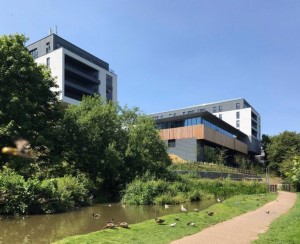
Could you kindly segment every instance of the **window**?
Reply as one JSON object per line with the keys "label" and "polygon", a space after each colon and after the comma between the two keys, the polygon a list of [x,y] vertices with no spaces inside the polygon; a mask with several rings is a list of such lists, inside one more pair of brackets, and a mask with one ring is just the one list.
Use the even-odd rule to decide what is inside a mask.
{"label": "window", "polygon": [[236,119],[240,119],[240,112],[236,112]]}
{"label": "window", "polygon": [[171,115],[173,114],[169,114],[169,117],[173,116]]}
{"label": "window", "polygon": [[190,110],[189,112],[188,110],[188,114],[190,114],[194,113],[194,110]]}
{"label": "window", "polygon": [[112,99],[113,101],[113,80],[112,76],[111,76],[107,74],[106,75],[106,99],[111,101]]}
{"label": "window", "polygon": [[50,58],[49,56],[46,60],[46,65],[49,69],[50,67]]}
{"label": "window", "polygon": [[236,127],[239,128],[240,126],[240,120],[236,120]]}
{"label": "window", "polygon": [[215,107],[213,107],[213,113],[216,113],[217,112],[217,108]]}
{"label": "window", "polygon": [[222,114],[219,114],[219,119],[222,119]]}
{"label": "window", "polygon": [[176,116],[176,113],[174,113],[173,116]]}
{"label": "window", "polygon": [[222,106],[219,106],[219,112],[222,112]]}
{"label": "window", "polygon": [[168,140],[168,145],[169,149],[171,147],[176,147],[176,140],[174,139],[170,139],[172,140]]}
{"label": "window", "polygon": [[236,109],[240,109],[240,103],[236,103]]}
{"label": "window", "polygon": [[34,49],[31,51],[30,52],[31,56],[35,59],[36,58],[38,58],[38,52],[37,48],[35,49]]}
{"label": "window", "polygon": [[47,42],[46,45],[46,53],[49,53],[51,49],[50,46],[50,42]]}
{"label": "window", "polygon": [[185,113],[186,112],[181,113],[184,115]]}

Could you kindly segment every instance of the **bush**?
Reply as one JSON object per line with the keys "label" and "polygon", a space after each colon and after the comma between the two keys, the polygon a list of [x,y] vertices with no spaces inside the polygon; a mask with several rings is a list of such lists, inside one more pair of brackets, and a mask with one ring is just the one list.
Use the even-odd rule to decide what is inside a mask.
{"label": "bush", "polygon": [[146,204],[176,204],[191,201],[196,201],[206,199],[221,197],[223,198],[239,194],[255,194],[268,192],[268,187],[264,184],[255,182],[233,181],[229,179],[223,180],[197,179],[183,179],[180,181],[170,182],[159,180],[156,181],[152,179],[148,181],[136,180],[127,186],[123,193],[122,202],[128,204],[135,204],[139,205]]}
{"label": "bush", "polygon": [[92,199],[90,196],[92,185],[85,175],[80,174],[76,177],[71,176],[67,176],[59,178],[47,179],[41,181],[37,179],[30,179],[25,182],[24,178],[12,170],[6,169],[0,173],[0,214],[25,214],[52,213],[66,211],[78,207],[92,204]]}

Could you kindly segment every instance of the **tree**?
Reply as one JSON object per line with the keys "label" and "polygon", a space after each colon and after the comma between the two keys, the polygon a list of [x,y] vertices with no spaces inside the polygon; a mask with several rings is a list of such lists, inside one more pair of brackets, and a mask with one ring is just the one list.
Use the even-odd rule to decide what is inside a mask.
{"label": "tree", "polygon": [[[32,146],[42,148],[47,140],[47,136],[55,125],[60,113],[57,106],[58,102],[57,97],[58,93],[53,91],[56,87],[54,80],[51,76],[50,71],[46,66],[38,65],[35,63],[24,44],[27,39],[24,35],[15,34],[17,35],[4,35],[0,37],[0,145],[5,145],[12,144],[14,139],[19,138],[24,138],[29,140]],[[0,166],[7,160],[4,156],[0,156]],[[15,162],[15,167],[20,166],[17,159],[11,159],[11,163]]]}
{"label": "tree", "polygon": [[[170,163],[166,150],[166,146],[159,136],[158,132],[155,128],[153,119],[141,114],[137,108],[131,110],[127,108],[122,108],[112,102],[108,102],[97,96],[92,97],[84,97],[79,106],[70,106],[66,111],[65,116],[63,121],[61,142],[64,161],[69,166],[64,169],[78,170],[87,173],[96,184],[104,190],[117,193],[136,177],[141,176],[147,172],[158,175],[162,173]],[[68,171],[69,174],[75,173]]]}
{"label": "tree", "polygon": [[284,131],[284,132],[272,137],[270,137],[271,141],[267,146],[266,149],[270,163],[270,167],[277,172],[279,172],[279,167],[281,163],[295,155],[298,155],[300,152],[300,134],[295,132]]}

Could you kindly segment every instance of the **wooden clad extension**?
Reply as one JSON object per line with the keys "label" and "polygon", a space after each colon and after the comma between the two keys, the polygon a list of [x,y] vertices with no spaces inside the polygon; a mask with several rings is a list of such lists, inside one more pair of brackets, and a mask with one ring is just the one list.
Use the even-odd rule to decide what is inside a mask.
{"label": "wooden clad extension", "polygon": [[211,142],[227,148],[241,152],[247,154],[248,152],[248,145],[234,138],[229,137],[221,133],[206,126],[202,125],[193,125],[195,126],[180,127],[176,128],[164,129],[160,130],[160,135],[163,140],[178,139],[194,138]]}

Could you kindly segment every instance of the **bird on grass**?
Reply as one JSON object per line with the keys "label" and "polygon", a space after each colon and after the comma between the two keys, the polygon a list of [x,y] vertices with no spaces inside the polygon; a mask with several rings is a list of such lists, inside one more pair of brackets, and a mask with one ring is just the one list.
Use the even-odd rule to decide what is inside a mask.
{"label": "bird on grass", "polygon": [[1,151],[2,151],[3,154],[7,154],[15,156],[17,156],[25,158],[36,158],[36,156],[31,154],[30,150],[30,146],[28,141],[24,139],[19,139],[14,142],[16,146],[15,148],[13,147],[3,147]]}
{"label": "bird on grass", "polygon": [[196,208],[195,207],[194,211],[197,212],[200,210]]}
{"label": "bird on grass", "polygon": [[160,218],[157,218],[157,216],[159,212],[158,210],[155,214],[156,215],[155,220],[155,221],[157,224],[161,224],[165,222],[165,220]]}
{"label": "bird on grass", "polygon": [[209,215],[207,216],[213,216],[214,214],[214,212],[205,212]]}
{"label": "bird on grass", "polygon": [[122,228],[129,228],[129,224],[126,222],[119,222],[119,226]]}
{"label": "bird on grass", "polygon": [[220,203],[222,201],[218,198],[217,197],[217,202]]}
{"label": "bird on grass", "polygon": [[196,224],[190,221],[186,224],[188,225],[196,227]]}
{"label": "bird on grass", "polygon": [[113,229],[117,227],[118,226],[113,223],[107,223],[105,227],[102,229]]}
{"label": "bird on grass", "polygon": [[155,217],[155,221],[157,224],[161,224],[165,222],[165,220],[160,218]]}
{"label": "bird on grass", "polygon": [[176,217],[175,220],[178,221],[179,221],[179,217]]}
{"label": "bird on grass", "polygon": [[171,225],[170,223],[170,227],[175,227],[176,225],[176,223],[172,223]]}
{"label": "bird on grass", "polygon": [[182,205],[181,206],[181,211],[187,213],[187,209]]}

